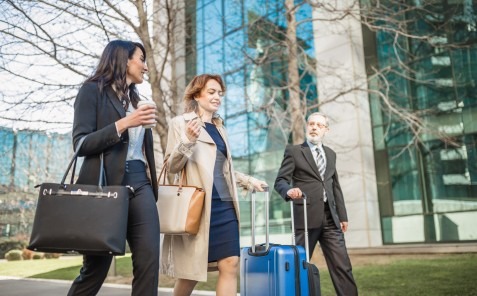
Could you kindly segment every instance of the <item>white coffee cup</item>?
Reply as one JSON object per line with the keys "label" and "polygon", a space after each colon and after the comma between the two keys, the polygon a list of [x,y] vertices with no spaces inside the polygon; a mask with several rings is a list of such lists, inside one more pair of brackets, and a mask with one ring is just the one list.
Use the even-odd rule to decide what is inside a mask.
{"label": "white coffee cup", "polygon": [[[142,100],[138,102],[137,107],[138,108],[143,105],[150,105],[155,107],[156,109],[156,103],[153,101],[146,100]],[[153,124],[151,124],[143,125],[144,128],[154,128],[156,125],[155,121]]]}

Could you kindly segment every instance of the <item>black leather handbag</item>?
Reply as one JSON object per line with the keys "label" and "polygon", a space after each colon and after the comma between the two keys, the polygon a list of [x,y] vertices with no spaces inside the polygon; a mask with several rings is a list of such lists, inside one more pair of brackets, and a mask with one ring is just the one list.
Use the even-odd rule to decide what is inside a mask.
{"label": "black leather handbag", "polygon": [[[34,251],[60,253],[75,253],[91,255],[121,255],[125,253],[125,249],[128,213],[130,188],[125,186],[107,186],[105,178],[103,155],[100,156],[101,164],[98,185],[91,185],[73,184],[78,152],[85,138],[82,138],[72,159],[69,164],[60,184],[54,183],[45,183],[38,185],[40,188],[37,206],[29,245],[27,248]],[[72,165],[73,165],[70,184],[65,184],[66,179]]]}

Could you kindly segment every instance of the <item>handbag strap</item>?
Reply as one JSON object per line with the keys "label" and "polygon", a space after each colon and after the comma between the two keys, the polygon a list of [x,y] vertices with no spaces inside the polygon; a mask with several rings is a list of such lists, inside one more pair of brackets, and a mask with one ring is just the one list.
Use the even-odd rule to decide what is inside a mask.
{"label": "handbag strap", "polygon": [[[160,185],[164,185],[165,185],[166,175],[166,162],[165,160],[159,176],[158,179],[157,183]],[[161,178],[163,179],[161,184]]]}
{"label": "handbag strap", "polygon": [[[70,184],[73,184],[77,161],[78,155],[81,147],[84,141],[87,136],[84,136],[84,137],[80,139],[76,148],[73,156],[60,183],[60,184],[64,186],[65,181],[68,174],[72,166],[73,166],[72,172],[71,175]],[[98,185],[101,190],[102,186],[107,186],[106,176],[104,166],[103,153],[101,153],[100,156],[100,171]]]}
{"label": "handbag strap", "polygon": [[70,162],[62,179],[60,183],[62,185],[64,185],[66,178],[74,162],[74,168],[72,174],[71,182],[69,183],[73,183],[74,172],[76,167],[76,161],[81,147],[86,137],[86,136],[79,140],[78,144],[75,150],[75,152]]}
{"label": "handbag strap", "polygon": [[[169,157],[170,156],[167,156],[163,163],[163,168],[162,166],[161,172],[158,178],[158,184],[161,185],[167,185],[165,184],[167,172],[167,161]],[[186,169],[186,167],[184,166],[181,171],[181,176],[179,180],[179,185],[178,183],[179,188],[182,188],[183,186],[187,186]],[[162,184],[161,181],[161,177],[162,179]]]}
{"label": "handbag strap", "polygon": [[107,186],[107,181],[104,166],[104,160],[103,151],[100,155],[100,171],[98,185],[101,190],[102,188],[102,186]]}

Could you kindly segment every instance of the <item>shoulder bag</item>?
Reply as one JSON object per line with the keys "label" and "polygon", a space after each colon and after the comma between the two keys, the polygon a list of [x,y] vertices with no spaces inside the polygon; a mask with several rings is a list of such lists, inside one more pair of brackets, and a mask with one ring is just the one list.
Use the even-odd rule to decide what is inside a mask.
{"label": "shoulder bag", "polygon": [[203,189],[195,186],[187,186],[185,166],[182,170],[178,185],[166,185],[166,158],[158,180],[159,189],[158,194],[157,208],[159,213],[160,227],[160,232],[165,234],[176,235],[194,235],[198,233],[205,200],[205,193]]}
{"label": "shoulder bag", "polygon": [[[60,183],[44,183],[35,187],[40,187],[38,201],[28,249],[41,252],[68,253],[76,253],[92,255],[121,255],[125,253],[125,248],[130,188],[125,186],[107,186],[105,178],[103,155],[100,155],[100,171],[98,185],[73,184],[77,157],[84,138],[82,138],[72,159]],[[65,184],[65,180],[73,163],[73,167],[70,184]]]}

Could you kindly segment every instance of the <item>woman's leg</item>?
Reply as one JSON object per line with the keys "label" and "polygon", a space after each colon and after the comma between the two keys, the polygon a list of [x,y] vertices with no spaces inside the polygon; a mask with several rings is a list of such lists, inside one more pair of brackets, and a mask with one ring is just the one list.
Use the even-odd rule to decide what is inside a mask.
{"label": "woman's leg", "polygon": [[83,265],[80,271],[80,275],[75,279],[67,295],[71,296],[96,295],[100,289],[104,281],[107,276],[110,265],[113,257],[111,256],[83,256]]}
{"label": "woman's leg", "polygon": [[131,198],[129,204],[128,233],[127,238],[132,254],[133,271],[132,296],[153,296],[157,295],[158,291],[159,263],[159,221],[153,193],[152,189],[150,185],[145,185],[135,190],[135,197]]}
{"label": "woman's leg", "polygon": [[140,161],[135,160],[126,162],[124,185],[131,185],[134,189],[134,195],[129,201],[127,240],[131,249],[133,269],[132,296],[156,296],[158,292],[159,262],[159,242],[160,238],[159,233],[159,220],[153,190],[147,177],[144,164]]}
{"label": "woman's leg", "polygon": [[222,259],[218,260],[218,265],[219,273],[216,290],[216,296],[236,296],[237,292],[237,276],[239,264],[239,256],[232,256]]}
{"label": "woman's leg", "polygon": [[190,296],[194,288],[197,283],[197,281],[190,280],[184,279],[178,279],[175,284],[174,289],[173,296]]}

